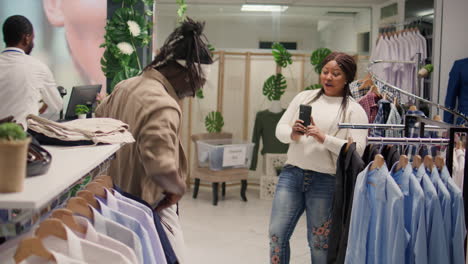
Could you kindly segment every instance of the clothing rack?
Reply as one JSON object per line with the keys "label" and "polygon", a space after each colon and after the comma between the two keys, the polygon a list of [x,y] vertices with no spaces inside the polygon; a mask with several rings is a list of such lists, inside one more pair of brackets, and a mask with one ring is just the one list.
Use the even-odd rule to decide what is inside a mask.
{"label": "clothing rack", "polygon": [[[385,63],[395,63],[410,64],[414,64],[415,68],[416,68],[415,75],[415,76],[417,91],[420,96],[422,93],[421,88],[421,81],[419,80],[418,71],[421,67],[422,63],[421,58],[422,57],[421,53],[415,53],[416,59],[417,60],[413,61],[409,61],[389,60],[377,60],[371,61],[371,62],[368,68],[368,72],[374,77],[377,75],[371,73],[370,67],[375,64],[384,62]],[[391,87],[394,88],[396,87]]]}
{"label": "clothing rack", "polygon": [[411,64],[415,64],[418,62],[416,61],[411,61],[395,60],[375,60],[371,61],[372,64],[381,63],[396,63]]}
{"label": "clothing rack", "polygon": [[407,19],[406,21],[398,23],[388,23],[380,24],[379,27],[380,28],[396,27],[401,26],[405,26],[410,25],[415,23],[428,22],[423,19],[426,17],[433,16],[434,14],[435,13],[431,13],[422,16],[414,17],[416,18]]}
{"label": "clothing rack", "polygon": [[433,145],[447,145],[450,143],[450,139],[432,138],[408,138],[404,137],[400,138],[388,137],[367,137],[367,140],[368,144],[381,144],[385,145],[402,144],[411,144],[418,145],[416,144]]}
{"label": "clothing rack", "polygon": [[[348,123],[338,123],[338,128],[361,129],[386,129],[403,130],[405,129],[405,125],[401,124],[368,124]],[[429,126],[425,126],[426,131],[427,130],[433,131],[440,130],[446,130],[446,128],[442,128],[442,127],[427,125]]]}
{"label": "clothing rack", "polygon": [[[446,145],[448,149],[446,155],[446,165],[449,172],[452,176],[453,168],[453,153],[455,145],[455,133],[464,133],[468,135],[468,127],[458,127],[443,122],[435,121],[425,117],[417,115],[405,115],[405,125],[391,124],[393,125],[363,124],[341,123],[338,124],[338,128],[358,129],[387,128],[388,129],[405,129],[405,137],[398,138],[382,137],[367,137],[367,144],[396,145],[408,144],[411,145],[418,145],[422,144],[427,145]],[[468,178],[468,155],[465,154],[464,180],[463,189],[463,196],[465,216],[465,224],[467,227],[468,219],[468,180],[464,181]],[[423,138],[425,129],[435,129],[436,126],[439,129],[447,129],[449,138]],[[419,128],[419,138],[413,138],[409,137],[411,132],[413,132],[415,128]],[[468,149],[468,139],[465,143],[465,149]]]}
{"label": "clothing rack", "polygon": [[376,60],[378,61],[372,61],[368,67],[367,71],[368,71],[371,76],[373,80],[376,80],[380,82],[384,85],[389,87],[400,93],[405,95],[416,100],[432,105],[438,108],[450,113],[454,115],[462,118],[466,121],[468,122],[468,117],[458,112],[439,104],[428,100],[413,94],[409,92],[405,91],[400,88],[390,84],[388,82],[384,81],[377,76],[371,69],[372,66],[377,63],[385,62],[387,61],[380,61]]}

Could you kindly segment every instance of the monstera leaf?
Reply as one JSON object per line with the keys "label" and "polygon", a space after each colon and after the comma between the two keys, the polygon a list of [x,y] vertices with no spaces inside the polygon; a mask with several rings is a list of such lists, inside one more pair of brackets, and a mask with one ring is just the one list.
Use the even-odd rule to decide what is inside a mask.
{"label": "monstera leaf", "polygon": [[220,112],[215,111],[211,111],[206,117],[205,120],[205,124],[206,130],[210,133],[214,133],[221,132],[222,129],[224,125],[224,121],[222,116]]}
{"label": "monstera leaf", "polygon": [[311,55],[310,60],[311,63],[314,67],[315,72],[318,74],[320,74],[323,66],[322,63],[323,60],[332,52],[330,49],[326,48],[318,48],[320,49],[316,49]]}
{"label": "monstera leaf", "polygon": [[280,66],[284,68],[287,67],[288,64],[292,64],[292,55],[286,50],[282,44],[275,42],[272,46],[272,52],[275,62]]}
{"label": "monstera leaf", "polygon": [[276,100],[280,100],[281,97],[284,93],[287,86],[286,82],[286,78],[280,73],[278,73],[278,74],[270,76],[265,82],[263,86],[263,95],[267,96],[268,100],[272,101]]}

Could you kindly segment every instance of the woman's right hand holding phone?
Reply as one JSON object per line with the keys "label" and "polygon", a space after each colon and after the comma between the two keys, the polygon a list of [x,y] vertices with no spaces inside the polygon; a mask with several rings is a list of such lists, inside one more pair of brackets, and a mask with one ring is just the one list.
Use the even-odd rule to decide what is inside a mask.
{"label": "woman's right hand holding phone", "polygon": [[303,125],[304,121],[299,119],[297,120],[296,120],[292,128],[291,137],[292,140],[294,141],[298,141],[302,135],[304,135],[307,129],[305,129],[307,128]]}

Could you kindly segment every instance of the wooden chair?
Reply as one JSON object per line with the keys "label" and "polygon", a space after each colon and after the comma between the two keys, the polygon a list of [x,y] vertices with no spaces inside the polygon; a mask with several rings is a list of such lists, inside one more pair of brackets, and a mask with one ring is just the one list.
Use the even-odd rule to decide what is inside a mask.
{"label": "wooden chair", "polygon": [[197,198],[200,182],[201,181],[212,182],[213,200],[213,205],[217,205],[218,199],[218,193],[219,183],[222,183],[222,197],[225,198],[226,186],[226,182],[241,180],[241,189],[240,194],[243,201],[247,201],[246,195],[247,183],[247,179],[249,171],[248,168],[240,168],[226,169],[219,171],[214,171],[207,167],[199,167],[197,140],[220,139],[232,139],[232,133],[221,132],[219,133],[210,133],[198,134],[192,135],[191,139],[195,146],[196,160],[195,164],[191,171],[191,177],[195,179],[194,186],[193,199]]}

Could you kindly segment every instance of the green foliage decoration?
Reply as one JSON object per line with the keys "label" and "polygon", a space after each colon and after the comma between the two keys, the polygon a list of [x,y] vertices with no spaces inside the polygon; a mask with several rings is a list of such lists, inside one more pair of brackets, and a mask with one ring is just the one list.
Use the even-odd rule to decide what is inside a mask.
{"label": "green foliage decoration", "polygon": [[85,105],[80,104],[75,106],[75,114],[77,115],[86,114],[90,112],[90,111],[89,107]]}
{"label": "green foliage decoration", "polygon": [[206,116],[205,120],[205,124],[206,130],[210,133],[214,133],[221,132],[222,129],[224,125],[224,121],[223,117],[220,112],[216,111],[212,111]]}
{"label": "green foliage decoration", "polygon": [[[142,65],[146,65],[149,62],[141,62],[136,52],[137,48],[141,48],[148,47],[151,40],[152,16],[153,14],[151,10],[154,2],[153,0],[112,0],[116,3],[121,3],[122,7],[116,10],[111,19],[108,20],[105,27],[106,33],[104,37],[104,43],[99,46],[106,49],[101,60],[101,68],[107,78],[111,80],[111,83],[106,92],[111,93],[117,83],[121,81],[140,74],[142,70]],[[147,11],[143,14],[133,8],[138,2],[142,2],[145,6]]]}
{"label": "green foliage decoration", "polygon": [[288,65],[292,64],[292,55],[285,49],[283,45],[277,42],[275,42],[272,46],[272,53],[275,61],[280,67],[284,68]]}
{"label": "green foliage decoration", "polygon": [[271,101],[280,100],[281,97],[284,93],[287,87],[287,85],[286,78],[280,73],[279,73],[269,77],[264,83],[263,88],[263,95],[264,95]]}
{"label": "green foliage decoration", "polygon": [[14,141],[18,141],[26,139],[27,135],[26,134],[21,126],[15,123],[11,123],[7,122],[0,125],[0,140]]}
{"label": "green foliage decoration", "polygon": [[311,54],[310,61],[311,63],[314,67],[315,72],[318,74],[320,74],[323,66],[322,63],[323,60],[332,52],[330,49],[326,48],[318,48]]}
{"label": "green foliage decoration", "polygon": [[187,10],[187,5],[185,0],[176,0],[177,5],[179,6],[177,11],[178,21],[177,19],[178,23],[179,23],[183,22],[186,18],[185,14]]}
{"label": "green foliage decoration", "polygon": [[197,94],[195,94],[198,99],[203,99],[204,97],[203,89],[199,89],[196,93]]}

